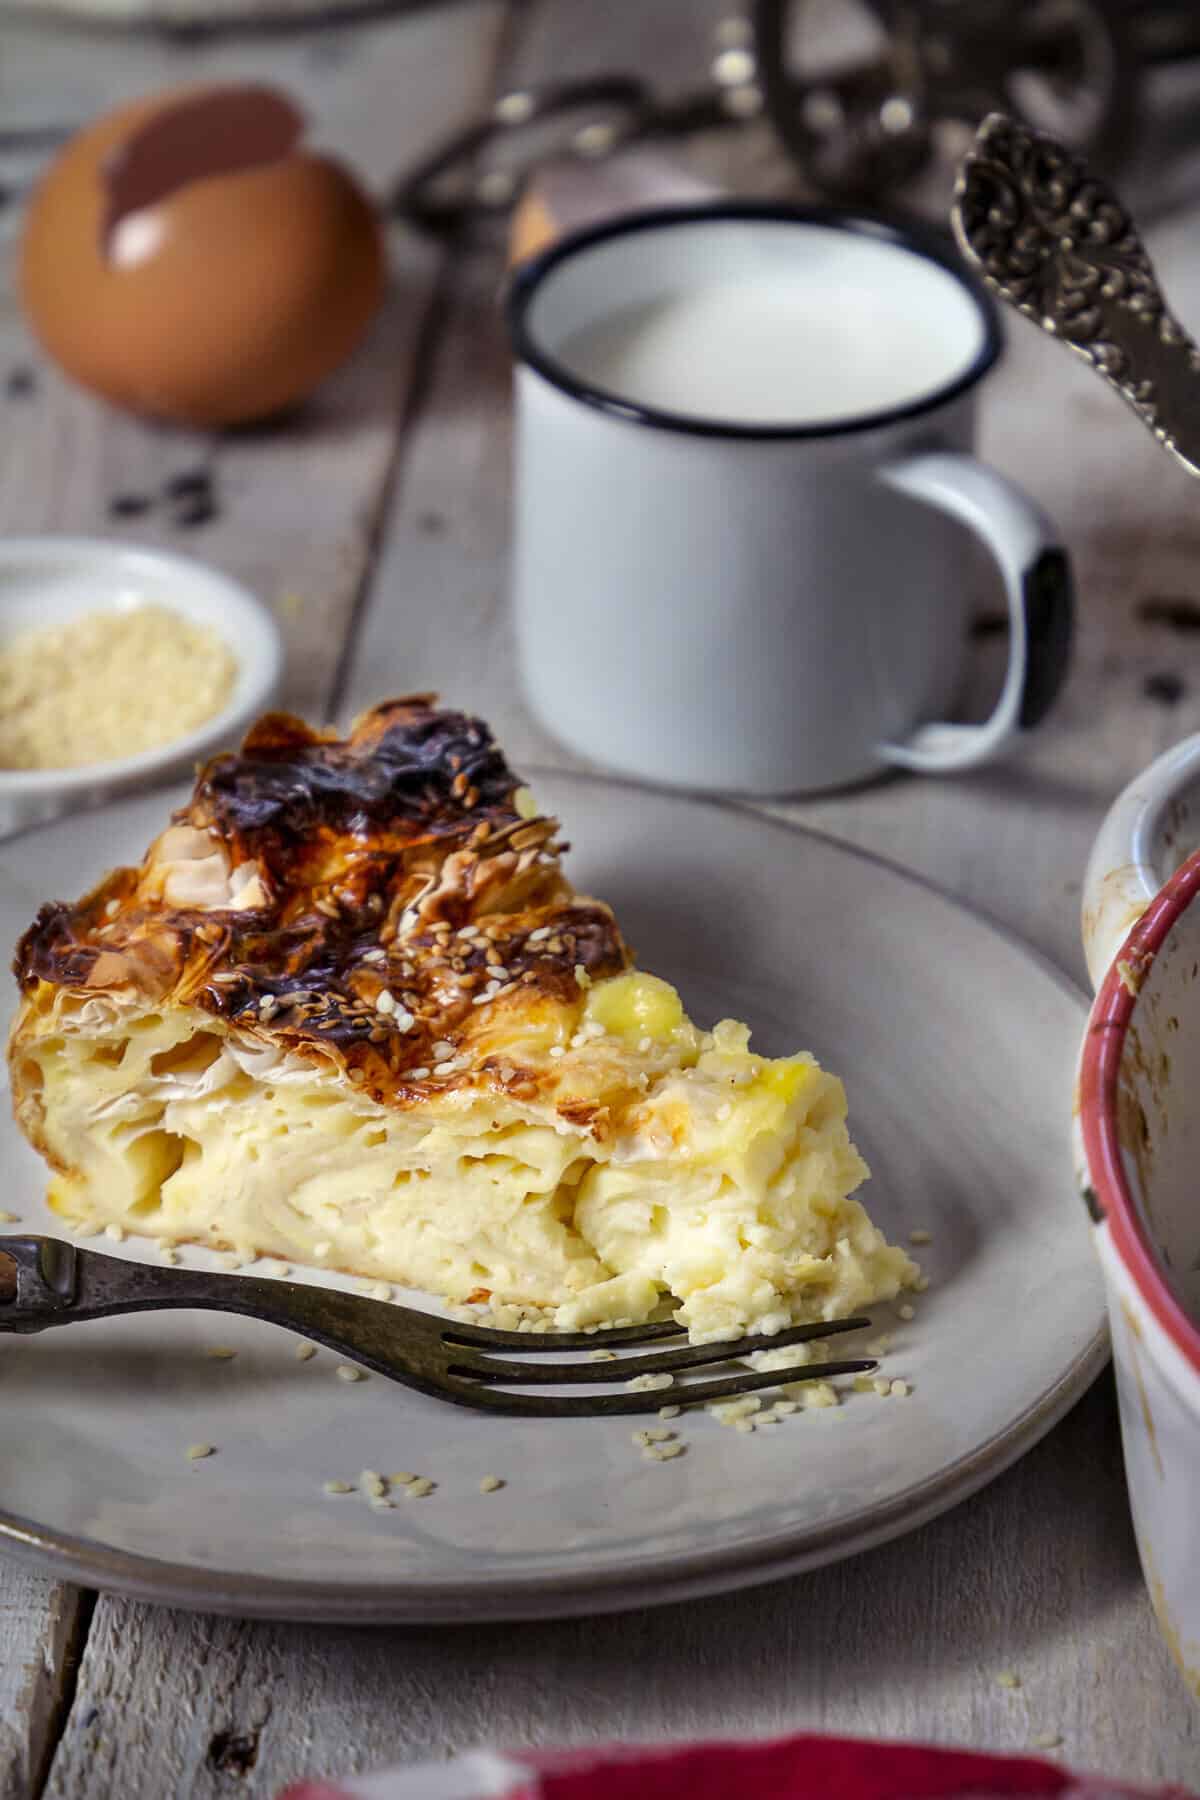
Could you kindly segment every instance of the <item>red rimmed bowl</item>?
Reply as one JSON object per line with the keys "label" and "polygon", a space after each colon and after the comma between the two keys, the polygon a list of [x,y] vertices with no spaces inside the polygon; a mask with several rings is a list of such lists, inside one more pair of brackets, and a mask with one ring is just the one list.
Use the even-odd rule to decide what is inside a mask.
{"label": "red rimmed bowl", "polygon": [[1167,1641],[1194,1692],[1200,1698],[1200,855],[1198,850],[1170,875],[1117,948],[1100,982],[1081,1056],[1077,1125],[1078,1173],[1092,1218],[1107,1291],[1125,1459],[1135,1528],[1149,1590]]}

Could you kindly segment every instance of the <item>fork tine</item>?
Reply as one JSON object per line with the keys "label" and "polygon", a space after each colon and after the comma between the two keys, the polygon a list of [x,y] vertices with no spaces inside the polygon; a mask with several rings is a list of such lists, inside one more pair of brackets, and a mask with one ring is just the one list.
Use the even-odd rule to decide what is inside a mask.
{"label": "fork tine", "polygon": [[442,1335],[444,1343],[465,1345],[482,1349],[520,1349],[530,1353],[617,1347],[655,1341],[659,1339],[683,1336],[686,1328],[671,1321],[666,1321],[587,1332],[523,1332],[468,1325],[447,1321]]}
{"label": "fork tine", "polygon": [[[442,1333],[443,1344],[462,1345],[482,1350],[517,1349],[530,1354],[631,1346],[684,1335],[686,1329],[671,1320],[594,1332],[572,1333],[550,1333],[517,1332],[448,1323]],[[710,1350],[724,1348],[728,1354],[736,1354],[739,1343],[743,1354],[750,1348],[769,1348],[822,1337],[834,1332],[869,1327],[872,1321],[865,1316],[843,1321],[818,1321],[792,1326],[774,1335],[725,1341],[721,1344],[703,1346]]]}
{"label": "fork tine", "polygon": [[465,1406],[510,1416],[574,1418],[655,1413],[665,1404],[677,1404],[685,1408],[714,1401],[730,1399],[770,1386],[790,1385],[796,1381],[868,1373],[878,1368],[878,1363],[867,1359],[806,1367],[792,1371],[749,1371],[735,1378],[629,1392],[570,1396],[517,1393],[477,1381],[451,1377],[438,1391],[442,1396]]}
{"label": "fork tine", "polygon": [[518,1362],[470,1353],[449,1368],[452,1374],[470,1373],[478,1380],[532,1385],[611,1382],[640,1375],[684,1370],[741,1358],[758,1351],[781,1348],[862,1328],[870,1321],[854,1318],[793,1327],[772,1335],[756,1335],[737,1340],[686,1346],[618,1360],[616,1368],[611,1361],[570,1363]]}

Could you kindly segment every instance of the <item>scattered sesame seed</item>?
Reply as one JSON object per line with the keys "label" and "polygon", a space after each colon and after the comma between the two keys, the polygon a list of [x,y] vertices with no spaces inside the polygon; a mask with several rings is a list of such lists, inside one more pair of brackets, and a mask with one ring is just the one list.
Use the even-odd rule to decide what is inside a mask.
{"label": "scattered sesame seed", "polygon": [[204,1353],[207,1358],[215,1360],[228,1360],[234,1358],[237,1354],[236,1348],[223,1345],[207,1346]]}
{"label": "scattered sesame seed", "polygon": [[185,1454],[187,1460],[194,1461],[206,1458],[214,1454],[214,1446],[203,1443],[196,1443],[187,1447]]}
{"label": "scattered sesame seed", "polygon": [[854,1392],[865,1393],[873,1391],[873,1384],[870,1378],[864,1374],[859,1374],[854,1378],[853,1385]]}
{"label": "scattered sesame seed", "polygon": [[375,1005],[378,1012],[386,1016],[392,1014],[396,1011],[396,999],[389,989],[383,988],[376,999]]}
{"label": "scattered sesame seed", "polygon": [[906,1380],[897,1378],[891,1382],[890,1393],[894,1396],[901,1397],[905,1397],[909,1395],[911,1391],[909,1384]]}
{"label": "scattered sesame seed", "polygon": [[114,898],[109,900],[106,904],[105,909],[105,917],[110,919],[115,917],[120,909],[120,901]]}
{"label": "scattered sesame seed", "polygon": [[616,1360],[616,1353],[611,1350],[601,1348],[588,1353],[588,1361],[595,1362],[599,1362],[611,1360]]}
{"label": "scattered sesame seed", "polygon": [[112,1241],[119,1243],[124,1240],[125,1234],[123,1227],[119,1223],[113,1222],[105,1226],[105,1236]]}
{"label": "scattered sesame seed", "polygon": [[373,1511],[377,1511],[390,1510],[394,1509],[394,1500],[382,1495],[380,1496],[374,1496],[369,1499],[369,1505]]}
{"label": "scattered sesame seed", "polygon": [[592,986],[591,977],[582,963],[575,963],[574,968],[574,977],[579,987],[586,990]]}
{"label": "scattered sesame seed", "polygon": [[406,1008],[397,1005],[392,1016],[392,1023],[400,1033],[407,1033],[413,1028],[416,1022],[414,1014]]}
{"label": "scattered sesame seed", "polygon": [[660,1373],[646,1373],[633,1378],[625,1385],[632,1391],[649,1391],[672,1387],[675,1379],[671,1373],[665,1371]]}
{"label": "scattered sesame seed", "polygon": [[385,1483],[381,1475],[376,1471],[365,1469],[359,1474],[358,1483],[360,1490],[370,1498],[381,1498],[385,1492]]}
{"label": "scattered sesame seed", "polygon": [[800,1410],[800,1402],[789,1399],[782,1399],[774,1402],[774,1410],[776,1414],[783,1416],[789,1416]]}
{"label": "scattered sesame seed", "polygon": [[838,1407],[840,1403],[837,1392],[829,1382],[813,1382],[803,1388],[802,1406],[805,1411],[825,1409]]}
{"label": "scattered sesame seed", "polygon": [[1020,1676],[1013,1670],[1005,1670],[998,1673],[996,1677],[996,1685],[1007,1690],[1015,1690],[1020,1688],[1022,1684]]}
{"label": "scattered sesame seed", "polygon": [[505,1484],[502,1479],[490,1473],[480,1480],[479,1486],[481,1493],[490,1493],[501,1489]]}
{"label": "scattered sesame seed", "polygon": [[927,1290],[930,1284],[928,1276],[922,1275],[916,1281],[913,1285],[916,1292],[923,1293]]}
{"label": "scattered sesame seed", "polygon": [[720,1424],[729,1424],[759,1411],[762,1405],[761,1399],[753,1394],[727,1401],[710,1403],[708,1409]]}
{"label": "scattered sesame seed", "polygon": [[685,1453],[685,1446],[677,1441],[664,1443],[653,1443],[643,1450],[643,1459],[659,1462],[670,1460]]}
{"label": "scattered sesame seed", "polygon": [[394,1484],[403,1486],[415,1481],[419,1478],[415,1473],[403,1471],[393,1473],[390,1477],[390,1481]]}
{"label": "scattered sesame seed", "polygon": [[9,1224],[20,1222],[18,1215],[8,1210],[0,1210],[0,1223]]}
{"label": "scattered sesame seed", "polygon": [[754,1432],[755,1426],[753,1419],[748,1417],[736,1419],[732,1421],[733,1429],[743,1434],[749,1434]]}
{"label": "scattered sesame seed", "polygon": [[1042,1731],[1031,1738],[1031,1747],[1037,1749],[1052,1749],[1060,1747],[1063,1743],[1063,1738],[1061,1733],[1054,1731]]}
{"label": "scattered sesame seed", "polygon": [[435,1064],[446,1061],[454,1055],[455,1045],[447,1040],[441,1040],[434,1043],[432,1047],[432,1053]]}
{"label": "scattered sesame seed", "polygon": [[378,1301],[391,1301],[393,1291],[391,1285],[382,1281],[377,1281],[370,1285],[370,1297]]}
{"label": "scattered sesame seed", "polygon": [[755,1416],[755,1425],[775,1426],[783,1422],[773,1409],[767,1409]]}
{"label": "scattered sesame seed", "polygon": [[170,1247],[162,1247],[159,1252],[160,1261],[169,1266],[173,1266],[177,1264],[179,1259],[175,1250]]}
{"label": "scattered sesame seed", "polygon": [[362,960],[367,963],[381,963],[386,961],[386,952],[381,948],[374,948],[364,953]]}
{"label": "scattered sesame seed", "polygon": [[872,1383],[873,1391],[881,1397],[885,1397],[889,1395],[891,1391],[891,1382],[886,1378],[879,1377],[874,1379]]}
{"label": "scattered sesame seed", "polygon": [[427,1079],[431,1072],[430,1068],[426,1066],[419,1066],[408,1071],[408,1079],[415,1081],[421,1081]]}
{"label": "scattered sesame seed", "polygon": [[365,1372],[356,1366],[345,1364],[339,1364],[335,1372],[337,1377],[344,1382],[357,1382],[365,1379]]}
{"label": "scattered sesame seed", "polygon": [[427,1478],[419,1478],[407,1484],[404,1488],[404,1498],[409,1499],[424,1497],[434,1491],[435,1483]]}
{"label": "scattered sesame seed", "polygon": [[932,1243],[932,1235],[930,1231],[924,1228],[918,1228],[909,1232],[909,1241],[914,1245],[927,1245]]}
{"label": "scattered sesame seed", "polygon": [[352,1484],[339,1479],[331,1479],[323,1482],[323,1491],[329,1495],[345,1495],[354,1491]]}
{"label": "scattered sesame seed", "polygon": [[562,1058],[565,1054],[564,1046],[558,1045],[550,1047],[549,1054],[550,1057],[556,1059]]}
{"label": "scattered sesame seed", "polygon": [[659,1409],[658,1417],[665,1420],[679,1417],[682,1411],[681,1407],[677,1405],[668,1405]]}
{"label": "scattered sesame seed", "polygon": [[538,928],[529,934],[527,942],[532,944],[544,942],[551,934],[551,928],[546,926]]}
{"label": "scattered sesame seed", "polygon": [[317,1355],[317,1345],[307,1341],[301,1341],[296,1345],[294,1354],[297,1360],[306,1361],[311,1359]]}
{"label": "scattered sesame seed", "polygon": [[911,1304],[905,1303],[898,1307],[898,1316],[903,1320],[907,1322],[912,1321],[915,1317],[915,1309]]}

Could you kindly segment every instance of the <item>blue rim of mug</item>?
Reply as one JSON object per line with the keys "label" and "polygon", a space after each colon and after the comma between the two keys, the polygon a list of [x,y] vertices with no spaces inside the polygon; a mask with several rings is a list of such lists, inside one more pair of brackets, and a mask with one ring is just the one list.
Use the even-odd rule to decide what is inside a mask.
{"label": "blue rim of mug", "polygon": [[[942,242],[933,232],[863,212],[827,207],[737,200],[642,209],[566,235],[519,268],[510,282],[506,311],[516,359],[570,397],[625,422],[699,436],[758,441],[818,440],[866,432],[914,420],[949,404],[978,382],[997,362],[1004,344],[998,313],[987,292],[970,276],[950,241]],[[633,401],[582,379],[538,345],[528,323],[529,308],[543,283],[559,266],[579,254],[617,237],[682,225],[725,221],[774,222],[824,226],[883,242],[930,262],[950,276],[975,304],[982,326],[982,341],[976,354],[963,372],[910,402],[867,414],[806,424],[749,424],[678,413]]]}

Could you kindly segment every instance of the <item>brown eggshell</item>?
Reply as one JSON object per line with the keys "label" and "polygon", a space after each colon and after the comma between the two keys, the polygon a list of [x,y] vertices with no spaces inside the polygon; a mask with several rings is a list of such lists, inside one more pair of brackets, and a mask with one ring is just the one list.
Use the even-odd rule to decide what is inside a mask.
{"label": "brown eggshell", "polygon": [[25,222],[20,261],[20,292],[32,327],[51,356],[75,379],[123,408],[201,426],[217,426],[266,418],[305,396],[352,352],[379,305],[386,275],[378,214],[349,173],[332,160],[297,147],[271,161],[188,179],[134,215],[148,248],[123,264],[109,253],[110,160],[160,110],[215,92],[190,88],[142,100],[108,114],[70,141],[38,186]]}

